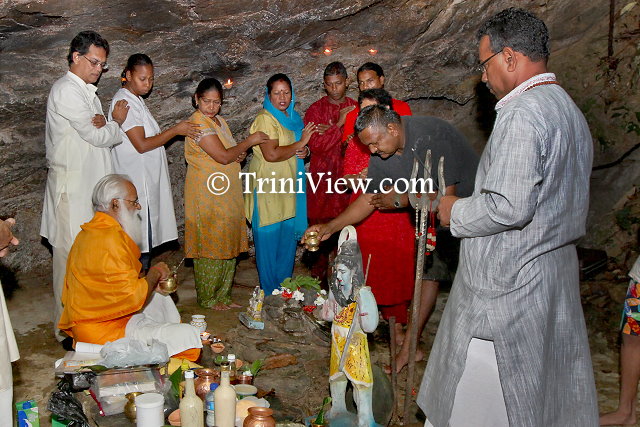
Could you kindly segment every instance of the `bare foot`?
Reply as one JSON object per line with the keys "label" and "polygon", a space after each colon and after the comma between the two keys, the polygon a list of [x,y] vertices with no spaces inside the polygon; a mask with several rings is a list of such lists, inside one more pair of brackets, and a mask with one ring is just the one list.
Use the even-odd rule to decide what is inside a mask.
{"label": "bare foot", "polygon": [[214,310],[218,311],[222,311],[229,310],[231,307],[225,304],[221,303],[217,303],[211,308]]}
{"label": "bare foot", "polygon": [[[403,353],[402,350],[396,355],[396,373],[398,373],[407,365],[408,361],[408,354]],[[424,360],[424,353],[418,348],[415,354],[415,362],[418,362]],[[384,365],[383,369],[386,374],[391,374],[391,367],[388,365]]]}
{"label": "bare foot", "polygon": [[403,327],[403,325],[399,323],[395,323],[395,337],[396,345],[400,347],[403,343],[405,338],[405,333]]}
{"label": "bare foot", "polygon": [[240,308],[243,306],[236,303],[232,302],[231,302],[228,306],[231,308]]}
{"label": "bare foot", "polygon": [[626,425],[636,425],[636,420],[635,411],[632,413],[619,409],[616,411],[604,414],[600,418],[600,426]]}

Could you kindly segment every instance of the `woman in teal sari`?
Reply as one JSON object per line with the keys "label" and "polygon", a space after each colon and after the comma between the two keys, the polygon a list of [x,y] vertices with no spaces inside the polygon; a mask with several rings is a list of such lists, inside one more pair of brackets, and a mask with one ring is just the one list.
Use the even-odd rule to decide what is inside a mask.
{"label": "woman in teal sari", "polygon": [[[303,159],[310,154],[307,144],[316,127],[315,123],[310,123],[305,127],[299,114],[294,110],[295,98],[290,79],[284,74],[276,74],[269,79],[263,104],[264,109],[259,112],[250,129],[251,133],[260,131],[266,133],[270,139],[259,146],[253,146],[253,157],[249,166],[250,177],[249,186],[251,193],[245,195],[245,215],[252,226],[260,284],[266,295],[270,295],[284,279],[292,275],[297,243],[307,228],[306,193],[306,179]],[[259,179],[270,180],[268,184],[259,185]],[[275,180],[275,192],[271,184],[271,180]],[[281,182],[292,183],[281,186]]]}

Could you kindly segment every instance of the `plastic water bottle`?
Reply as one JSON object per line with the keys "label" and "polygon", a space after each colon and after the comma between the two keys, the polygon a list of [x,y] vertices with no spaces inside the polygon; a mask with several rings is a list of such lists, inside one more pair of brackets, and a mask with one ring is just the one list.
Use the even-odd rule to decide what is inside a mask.
{"label": "plastic water bottle", "polygon": [[215,409],[214,400],[214,392],[218,386],[217,382],[210,384],[210,391],[206,393],[205,400],[205,407],[207,414],[205,422],[207,427],[215,427],[215,422],[214,407]]}

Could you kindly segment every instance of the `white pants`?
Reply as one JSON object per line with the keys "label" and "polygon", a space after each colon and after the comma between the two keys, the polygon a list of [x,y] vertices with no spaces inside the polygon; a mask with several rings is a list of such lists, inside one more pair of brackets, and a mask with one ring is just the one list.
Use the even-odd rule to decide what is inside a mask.
{"label": "white pants", "polygon": [[[504,398],[500,382],[494,344],[490,341],[476,338],[472,338],[468,348],[464,370],[456,390],[451,416],[448,425],[452,427],[505,427],[509,426]],[[424,427],[433,427],[431,423],[427,420]]]}
{"label": "white pants", "polygon": [[60,201],[56,209],[56,223],[58,234],[56,245],[52,247],[53,257],[52,263],[53,277],[54,310],[53,319],[53,325],[54,335],[59,342],[68,336],[57,327],[63,310],[62,301],[62,293],[65,281],[66,269],[68,256],[75,237],[66,232],[70,230],[69,219],[69,207],[68,196],[62,193]]}
{"label": "white pants", "polygon": [[53,327],[54,335],[58,341],[61,341],[68,336],[57,327],[60,320],[63,311],[62,300],[62,294],[65,278],[67,261],[70,249],[62,247],[53,247],[53,261],[52,265],[53,271],[53,286],[54,302]]}
{"label": "white pants", "polygon": [[126,329],[125,336],[137,340],[150,345],[153,338],[165,344],[170,356],[182,352],[191,348],[201,348],[202,344],[198,330],[189,324],[180,323],[181,319],[178,311],[173,301],[170,296],[164,296],[154,291],[152,298],[142,312],[133,316],[127,324]]}
{"label": "white pants", "polygon": [[12,405],[13,393],[13,387],[11,386],[7,389],[0,390],[0,427],[13,427],[13,409]]}

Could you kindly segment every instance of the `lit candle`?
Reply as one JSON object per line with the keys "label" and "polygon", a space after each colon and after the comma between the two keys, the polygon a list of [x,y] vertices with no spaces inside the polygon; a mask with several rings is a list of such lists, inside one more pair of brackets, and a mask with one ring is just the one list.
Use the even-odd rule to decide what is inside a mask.
{"label": "lit candle", "polygon": [[225,89],[229,89],[232,88],[233,84],[232,80],[230,79],[228,79],[226,83],[223,84],[223,86]]}
{"label": "lit candle", "polygon": [[331,55],[332,51],[330,48],[325,48],[323,52],[324,54],[328,56]]}
{"label": "lit candle", "polygon": [[369,54],[373,56],[375,56],[377,54],[378,50],[373,48],[372,48],[368,50]]}

